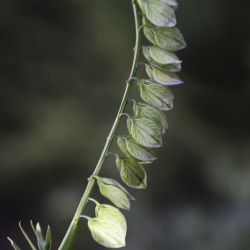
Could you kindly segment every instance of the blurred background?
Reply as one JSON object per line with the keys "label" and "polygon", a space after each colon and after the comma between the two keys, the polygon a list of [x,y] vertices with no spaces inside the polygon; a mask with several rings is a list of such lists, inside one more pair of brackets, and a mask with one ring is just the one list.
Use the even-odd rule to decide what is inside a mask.
{"label": "blurred background", "polygon": [[[0,156],[0,249],[6,250],[11,249],[5,237],[10,236],[26,249],[28,249],[18,229],[20,219],[26,229],[30,219],[41,222],[43,226],[52,225],[55,250],[65,232],[87,182],[99,157],[118,108],[131,65],[134,40],[134,24],[129,0],[64,0],[1,0],[0,8]],[[250,26],[249,3],[245,1],[237,2],[225,0],[190,0],[181,2],[177,14],[180,27],[188,44],[187,48],[178,54],[184,62],[181,76],[186,85],[173,88],[176,98],[175,111],[168,114],[170,129],[164,148],[158,151],[159,160],[147,168],[149,179],[148,191],[132,191],[138,201],[132,204],[132,211],[126,214],[129,226],[126,250],[250,250],[250,112],[250,70]],[[92,241],[84,220],[81,224],[76,250],[87,249],[95,250],[104,249]],[[117,177],[117,171],[112,158],[106,162],[103,175]],[[86,213],[93,214],[93,206],[89,205]],[[102,201],[97,192],[93,196]]]}

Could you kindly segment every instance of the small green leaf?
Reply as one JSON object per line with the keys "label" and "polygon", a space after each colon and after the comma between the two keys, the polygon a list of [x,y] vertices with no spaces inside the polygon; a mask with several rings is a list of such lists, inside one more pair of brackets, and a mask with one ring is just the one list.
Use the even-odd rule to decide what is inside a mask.
{"label": "small green leaf", "polygon": [[19,226],[19,227],[21,231],[27,242],[31,248],[33,250],[37,250],[37,249],[34,245],[29,237],[26,233],[24,229],[22,228],[21,223],[20,221]]}
{"label": "small green leaf", "polygon": [[139,163],[146,164],[151,163],[155,160],[157,159],[157,158],[151,150],[147,149],[140,145],[130,136],[119,136],[118,139],[118,141],[122,142],[125,146],[129,156],[134,158],[139,161],[141,162]]}
{"label": "small green leaf", "polygon": [[157,148],[162,146],[162,132],[160,127],[153,121],[146,118],[145,118],[128,117],[127,122],[128,130],[130,134],[136,142],[145,147],[152,148]]}
{"label": "small green leaf", "polygon": [[144,117],[154,121],[155,123],[161,127],[163,135],[168,129],[168,124],[166,116],[163,112],[149,105],[144,103],[140,103],[134,102],[133,108],[135,116],[140,117]]}
{"label": "small green leaf", "polygon": [[126,236],[127,228],[127,224],[126,220],[124,216],[120,211],[120,210],[110,205],[106,204],[99,204],[99,202],[96,206],[95,210],[95,214],[97,218],[100,218],[109,219],[116,223],[117,224],[119,224],[123,231]]}
{"label": "small green leaf", "polygon": [[164,27],[159,27],[155,26],[149,22],[146,18],[143,18],[144,32],[144,34],[149,41],[154,45],[158,47],[167,51],[173,52],[176,51],[183,49],[186,47],[186,43],[179,29],[175,27],[168,28]]}
{"label": "small green leaf", "polygon": [[184,82],[180,80],[176,74],[172,73],[166,73],[155,67],[151,65],[145,64],[147,74],[149,78],[158,83],[162,85],[170,86],[182,84]]}
{"label": "small green leaf", "polygon": [[38,246],[39,250],[46,250],[44,249],[45,247],[45,243],[41,228],[39,223],[37,223],[36,226],[36,234]]}
{"label": "small green leaf", "polygon": [[88,226],[94,240],[101,245],[108,248],[118,248],[125,247],[126,243],[125,241],[126,235],[122,229],[119,224],[116,223],[112,220],[105,218],[90,218],[88,221]]}
{"label": "small green leaf", "polygon": [[144,46],[143,49],[143,54],[146,59],[150,64],[150,65],[155,67],[162,71],[167,73],[170,72],[179,72],[181,69],[181,62],[174,54],[163,50],[154,46]]}
{"label": "small green leaf", "polygon": [[176,19],[174,11],[169,5],[165,3],[158,0],[146,0],[145,3],[143,3],[141,4],[142,10],[147,17],[150,22],[157,26],[164,27],[172,27],[176,25]]}
{"label": "small green leaf", "polygon": [[162,49],[155,46],[150,46],[149,49],[150,56],[157,64],[161,65],[178,64],[182,62],[178,59],[178,58],[174,53],[168,52]]}
{"label": "small green leaf", "polygon": [[124,183],[130,187],[140,189],[145,189],[147,185],[147,175],[145,169],[137,162],[132,159],[128,158],[122,159],[118,156],[116,158],[116,165],[120,173],[120,175]]}
{"label": "small green leaf", "polygon": [[182,34],[181,33],[178,28],[174,27],[170,28],[166,28],[158,27],[152,30],[152,31],[154,34],[155,45],[156,45],[162,49],[166,50],[167,51],[176,51],[184,49],[186,46],[186,44]]}
{"label": "small green leaf", "polygon": [[52,237],[51,230],[50,226],[48,226],[45,239],[45,250],[51,250],[52,244]]}
{"label": "small green leaf", "polygon": [[149,80],[139,80],[137,83],[138,85],[141,97],[146,103],[164,111],[172,110],[173,108],[174,97],[173,94],[169,88],[153,82]]}
{"label": "small green leaf", "polygon": [[37,225],[35,227],[32,221],[30,221],[30,224],[33,231],[37,239],[37,243],[39,250],[50,250],[51,248],[52,241],[51,240],[51,230],[49,226],[48,226],[46,234],[46,236],[45,240],[39,223],[35,224]]}
{"label": "small green leaf", "polygon": [[11,238],[7,237],[7,238],[10,242],[11,245],[14,250],[21,250],[21,249]]}
{"label": "small green leaf", "polygon": [[114,205],[120,208],[129,210],[130,208],[130,199],[134,199],[125,188],[116,181],[116,180],[108,178],[98,177],[94,177],[97,179],[97,183],[99,187],[100,193],[105,197],[111,201]]}

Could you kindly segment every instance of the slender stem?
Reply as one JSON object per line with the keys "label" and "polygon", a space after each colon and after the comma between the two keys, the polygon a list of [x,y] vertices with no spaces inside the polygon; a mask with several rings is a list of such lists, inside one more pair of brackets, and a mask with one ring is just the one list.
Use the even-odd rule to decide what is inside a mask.
{"label": "slender stem", "polygon": [[140,45],[140,28],[137,5],[136,6],[135,0],[132,0],[132,4],[134,16],[135,24],[136,38],[134,50],[134,55],[133,62],[131,70],[128,81],[126,82],[126,86],[122,101],[115,120],[109,135],[107,138],[106,142],[101,155],[94,171],[92,177],[90,177],[86,188],[78,207],[73,218],[66,234],[60,246],[59,245],[59,250],[64,250],[68,249],[65,246],[69,240],[72,236],[73,232],[75,231],[79,221],[79,219],[88,201],[90,195],[95,183],[95,178],[91,178],[94,176],[97,176],[101,170],[104,163],[109,152],[110,147],[116,132],[123,113],[128,102],[130,92],[133,84],[133,80],[135,76],[139,65],[138,61],[139,57]]}

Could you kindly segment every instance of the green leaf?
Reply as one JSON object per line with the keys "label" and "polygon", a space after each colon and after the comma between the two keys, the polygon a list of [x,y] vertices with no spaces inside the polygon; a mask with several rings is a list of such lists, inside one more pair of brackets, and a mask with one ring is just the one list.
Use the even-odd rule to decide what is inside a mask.
{"label": "green leaf", "polygon": [[126,220],[124,216],[120,211],[120,210],[110,205],[105,204],[101,204],[96,201],[92,199],[90,199],[96,203],[95,213],[97,218],[90,218],[86,216],[82,216],[88,219],[88,226],[95,241],[104,246],[110,248],[119,248],[125,246],[125,241],[127,230],[127,225]]}
{"label": "green leaf", "polygon": [[108,178],[100,177],[96,176],[98,177],[94,177],[97,179],[97,183],[99,187],[100,193],[105,197],[111,201],[114,205],[120,208],[129,210],[130,208],[130,199],[134,200],[134,199],[126,189],[119,183],[116,180]]}
{"label": "green leaf", "polygon": [[118,145],[121,144],[123,144],[124,145],[129,156],[132,157],[137,160],[140,161],[141,164],[146,164],[151,163],[155,160],[157,159],[157,158],[151,150],[147,149],[140,145],[130,136],[119,136],[118,139]]}
{"label": "green leaf", "polygon": [[39,250],[45,250],[45,243],[41,228],[39,223],[37,223],[36,226],[36,233],[38,246]]}
{"label": "green leaf", "polygon": [[150,46],[149,49],[150,56],[157,64],[161,65],[178,64],[182,62],[178,59],[178,58],[174,53],[168,52],[162,49],[155,46]]}
{"label": "green leaf", "polygon": [[144,34],[148,40],[156,46],[167,51],[173,52],[176,51],[183,49],[186,47],[186,43],[179,29],[175,27],[168,28],[162,27],[158,27],[153,25],[145,18],[143,18],[144,32]]}
{"label": "green leaf", "polygon": [[21,250],[21,249],[11,238],[7,237],[7,238],[10,242],[11,245],[14,250]]}
{"label": "green leaf", "polygon": [[45,239],[45,250],[51,250],[52,244],[52,237],[51,230],[50,226],[48,226]]}
{"label": "green leaf", "polygon": [[157,148],[162,146],[162,135],[161,128],[153,121],[146,118],[145,118],[128,117],[127,122],[128,130],[130,134],[136,142],[145,147],[152,148]]}
{"label": "green leaf", "polygon": [[101,245],[108,248],[118,248],[125,247],[126,243],[125,241],[126,235],[122,229],[119,224],[115,223],[113,220],[105,218],[90,218],[88,221],[88,226],[94,240]]}
{"label": "green leaf", "polygon": [[181,69],[181,62],[175,55],[175,54],[168,52],[154,46],[144,46],[143,49],[143,54],[147,61],[153,66],[164,72],[179,72]]}
{"label": "green leaf", "polygon": [[36,228],[34,225],[32,221],[30,221],[31,228],[32,228],[35,235],[37,239],[37,242],[39,250],[50,250],[51,248],[51,242],[52,244],[51,237],[51,230],[49,226],[48,226],[46,234],[46,236],[45,240],[39,223],[36,224]]}
{"label": "green leaf", "polygon": [[156,45],[162,49],[166,50],[167,51],[172,51],[172,52],[184,49],[186,46],[186,44],[182,34],[181,33],[178,29],[174,27],[170,28],[166,28],[158,27],[154,29],[153,30],[155,42],[155,46]]}
{"label": "green leaf", "polygon": [[137,162],[132,159],[128,158],[122,159],[118,156],[116,156],[116,165],[120,173],[121,178],[125,184],[129,186],[130,187],[140,189],[145,189],[147,185],[147,175],[145,169]]}
{"label": "green leaf", "polygon": [[154,81],[162,85],[170,86],[182,84],[184,82],[180,80],[176,74],[172,73],[166,73],[155,67],[151,65],[147,64],[145,66],[148,77]]}
{"label": "green leaf", "polygon": [[164,111],[172,110],[173,108],[174,97],[173,94],[169,88],[153,82],[149,80],[139,80],[137,83],[138,85],[141,97],[146,103]]}
{"label": "green leaf", "polygon": [[163,135],[168,129],[168,124],[166,116],[163,112],[149,105],[144,103],[140,103],[134,102],[133,108],[135,116],[140,117],[144,117],[154,121],[159,127],[160,125]]}
{"label": "green leaf", "polygon": [[176,25],[176,19],[174,11],[169,5],[164,2],[157,0],[146,0],[142,1],[138,1],[143,13],[144,13],[150,22],[157,26],[164,27],[172,27]]}
{"label": "green leaf", "polygon": [[119,224],[123,231],[126,236],[127,228],[127,224],[126,220],[124,216],[120,211],[120,210],[110,205],[106,204],[101,204],[97,203],[95,210],[95,214],[97,218],[101,218],[108,219],[112,220],[114,223]]}
{"label": "green leaf", "polygon": [[34,245],[29,237],[26,233],[24,229],[22,228],[21,223],[20,221],[19,226],[19,227],[21,231],[27,242],[31,248],[33,250],[37,250],[37,249]]}

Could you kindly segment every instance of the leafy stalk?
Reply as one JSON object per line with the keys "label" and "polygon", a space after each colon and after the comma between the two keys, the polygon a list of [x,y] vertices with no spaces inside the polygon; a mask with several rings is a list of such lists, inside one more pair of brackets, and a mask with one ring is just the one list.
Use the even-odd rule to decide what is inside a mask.
{"label": "leafy stalk", "polygon": [[[58,250],[72,250],[80,218],[85,218],[88,222],[88,226],[94,240],[98,243],[109,248],[120,248],[126,246],[126,241],[127,225],[125,217],[119,209],[130,210],[130,200],[134,200],[133,196],[118,182],[114,179],[98,176],[107,157],[112,152],[108,152],[115,136],[129,99],[132,86],[136,83],[142,102],[133,101],[133,115],[126,114],[128,135],[117,135],[117,144],[122,154],[113,153],[116,158],[116,166],[122,180],[127,186],[136,189],[145,189],[147,186],[147,174],[144,165],[152,163],[157,158],[153,150],[163,146],[163,137],[168,130],[168,123],[167,118],[164,112],[172,110],[174,105],[174,96],[169,86],[182,84],[182,82],[175,73],[181,71],[181,62],[174,52],[183,49],[186,45],[183,37],[180,31],[175,27],[176,23],[175,10],[177,6],[177,0],[132,0],[132,6],[134,15],[136,36],[133,63],[120,106],[112,128],[105,144],[99,160],[93,173],[88,180],[87,186],[68,229],[60,245]],[[142,47],[143,56],[146,60],[145,69],[149,79],[140,79],[135,77],[139,66],[140,38],[140,33],[142,27],[144,34],[152,45]],[[37,239],[38,250],[51,250],[51,234],[50,227],[48,227],[45,240],[39,222],[35,227],[31,221],[31,226]],[[97,181],[100,193],[111,202],[115,205],[101,204],[89,196]],[[94,201],[95,205],[95,217],[92,218],[83,214],[86,205],[89,200]],[[19,226],[31,249],[35,250],[37,249],[21,226]],[[15,250],[20,250],[19,246],[9,239],[12,246]],[[139,10],[141,15],[143,25],[140,27],[139,14]]]}
{"label": "leafy stalk", "polygon": [[138,67],[140,44],[140,24],[138,14],[138,9],[135,0],[132,0],[132,6],[134,15],[136,38],[134,50],[134,55],[133,62],[129,78],[126,83],[126,86],[120,107],[113,125],[109,135],[107,138],[106,143],[103,149],[102,153],[98,162],[92,176],[89,179],[88,184],[83,195],[78,207],[73,218],[66,234],[58,250],[69,250],[72,246],[72,242],[74,239],[75,234],[77,230],[77,226],[81,215],[88,201],[88,199],[94,186],[96,181],[94,176],[98,176],[108,155],[110,147],[115,135],[123,113],[128,102],[129,96]]}

